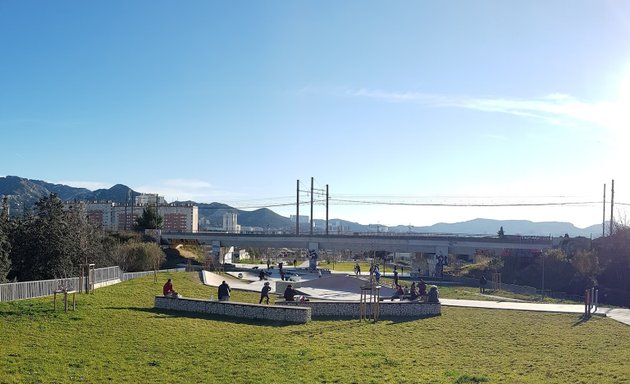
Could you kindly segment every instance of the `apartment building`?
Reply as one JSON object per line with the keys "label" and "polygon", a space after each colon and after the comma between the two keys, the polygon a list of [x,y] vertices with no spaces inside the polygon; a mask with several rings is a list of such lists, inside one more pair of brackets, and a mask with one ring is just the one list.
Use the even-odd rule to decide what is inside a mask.
{"label": "apartment building", "polygon": [[[79,203],[79,208],[84,210],[89,220],[93,223],[108,231],[117,231],[132,230],[138,217],[142,215],[144,209],[152,205],[126,204],[122,204],[110,202],[96,202],[82,201],[82,202],[65,203],[66,209]],[[163,217],[162,225],[162,229],[168,231],[193,232],[197,232],[199,219],[197,206],[189,204],[163,204],[158,206],[158,214]]]}

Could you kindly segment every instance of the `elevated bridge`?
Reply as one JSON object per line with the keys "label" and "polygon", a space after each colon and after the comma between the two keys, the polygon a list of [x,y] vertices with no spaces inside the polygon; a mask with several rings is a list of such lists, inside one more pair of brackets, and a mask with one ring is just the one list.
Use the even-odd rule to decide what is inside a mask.
{"label": "elevated bridge", "polygon": [[553,239],[549,237],[519,236],[491,237],[459,236],[424,234],[396,235],[371,235],[365,234],[343,235],[325,235],[321,234],[307,235],[281,234],[242,234],[211,232],[162,232],[162,239],[172,244],[185,243],[195,241],[201,244],[224,247],[234,246],[244,248],[248,247],[257,248],[298,248],[314,250],[349,250],[357,252],[367,251],[412,252],[432,253],[445,255],[452,254],[473,254],[478,250],[502,250],[506,249],[535,250],[541,251],[553,247],[554,243]]}

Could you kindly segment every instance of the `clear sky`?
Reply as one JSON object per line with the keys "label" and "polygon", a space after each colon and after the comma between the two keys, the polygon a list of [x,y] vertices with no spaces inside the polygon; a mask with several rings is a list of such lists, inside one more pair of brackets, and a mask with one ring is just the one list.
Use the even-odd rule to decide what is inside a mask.
{"label": "clear sky", "polygon": [[[615,180],[616,216],[624,216],[630,197],[630,1],[614,1],[397,1],[81,1],[0,0],[0,176],[11,175],[95,189],[122,183],[142,192],[164,194],[168,200],[220,201],[244,209],[266,206],[286,216],[295,212],[296,179],[306,191],[313,176],[317,190],[330,186],[330,216],[365,223],[420,225],[483,218],[569,221],[581,227],[601,222],[603,185]],[[594,202],[582,205],[510,206],[514,204]],[[506,205],[498,207],[427,206],[423,204]],[[325,209],[318,203],[313,217],[325,218]],[[309,206],[301,206],[300,213],[309,215]]]}

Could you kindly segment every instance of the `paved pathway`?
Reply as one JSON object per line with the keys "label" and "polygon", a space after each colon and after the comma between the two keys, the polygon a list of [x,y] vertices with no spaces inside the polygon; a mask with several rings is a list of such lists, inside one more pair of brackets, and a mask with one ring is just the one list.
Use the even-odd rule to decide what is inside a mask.
{"label": "paved pathway", "polygon": [[[584,306],[577,304],[552,304],[540,303],[518,302],[492,301],[468,300],[462,300],[439,298],[442,305],[448,306],[467,307],[497,309],[535,311],[559,313],[573,313],[580,314],[584,313]],[[600,307],[592,314],[600,316],[605,316],[625,324],[630,325],[630,309]]]}

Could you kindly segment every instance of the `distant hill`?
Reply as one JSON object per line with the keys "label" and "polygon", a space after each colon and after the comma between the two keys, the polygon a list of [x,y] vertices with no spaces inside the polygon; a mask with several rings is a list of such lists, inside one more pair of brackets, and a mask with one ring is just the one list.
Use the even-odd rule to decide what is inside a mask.
{"label": "distant hill", "polygon": [[[584,228],[579,228],[568,222],[535,222],[524,220],[498,220],[477,218],[473,220],[463,222],[451,223],[437,223],[431,226],[419,227],[412,227],[411,230],[415,232],[430,233],[450,233],[480,235],[496,235],[502,226],[506,235],[532,235],[543,236],[547,235],[556,236],[561,236],[568,234],[573,237],[577,236],[596,237],[601,233],[601,225],[595,225]],[[407,226],[398,226],[396,227],[391,227],[389,231],[408,232],[410,228]]]}
{"label": "distant hill", "polygon": [[41,198],[47,196],[51,193],[55,193],[62,201],[84,200],[93,201],[110,201],[123,203],[129,201],[131,196],[137,196],[139,193],[132,190],[128,187],[119,184],[107,189],[101,189],[93,191],[83,188],[78,188],[60,184],[54,184],[38,180],[34,180],[22,178],[15,176],[7,176],[5,177],[0,177],[0,195],[5,196],[10,196],[9,201],[9,205],[12,212],[20,212],[31,209]]}
{"label": "distant hill", "polygon": [[[595,225],[585,228],[578,228],[567,222],[533,222],[525,220],[498,220],[478,218],[470,221],[454,223],[438,223],[430,226],[418,227],[400,225],[387,228],[390,233],[431,233],[485,235],[495,235],[502,226],[506,235],[562,236],[568,234],[572,236],[598,237],[601,232],[601,225]],[[12,176],[0,177],[0,196],[10,196],[9,203],[12,214],[32,208],[39,199],[54,192],[64,201],[80,200],[95,201],[110,201],[125,204],[140,193],[120,183],[108,189],[100,189],[93,191],[83,188],[78,188],[60,184],[54,184],[39,180],[33,180]],[[206,222],[205,226],[222,227],[224,213],[233,212],[238,214],[238,222],[241,226],[291,230],[294,226],[290,219],[265,208],[252,211],[240,210],[222,203],[199,203],[192,201],[182,201],[181,203],[196,204],[199,208],[200,222]],[[369,226],[341,219],[333,219],[351,232],[366,232]],[[315,225],[320,228],[325,226],[324,220],[315,220]]]}

